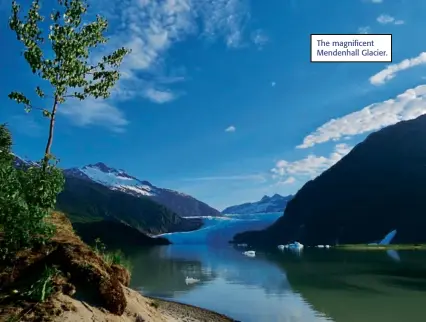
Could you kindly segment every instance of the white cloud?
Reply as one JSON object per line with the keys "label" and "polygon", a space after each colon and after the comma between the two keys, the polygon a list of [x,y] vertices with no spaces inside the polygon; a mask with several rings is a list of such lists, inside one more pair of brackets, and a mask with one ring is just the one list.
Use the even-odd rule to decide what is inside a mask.
{"label": "white cloud", "polygon": [[[91,3],[92,12],[105,15],[110,23],[109,42],[97,54],[99,59],[103,54],[109,54],[113,50],[123,46],[133,51],[122,62],[121,71],[122,76],[115,89],[108,103],[98,103],[90,110],[97,111],[104,106],[103,114],[112,113],[111,117],[105,116],[101,117],[100,111],[95,118],[91,115],[85,117],[80,109],[68,108],[65,114],[79,120],[81,124],[90,124],[108,119],[110,124],[114,118],[119,124],[123,124],[124,117],[112,104],[140,96],[148,99],[156,103],[167,103],[179,97],[170,87],[173,82],[161,82],[160,79],[177,79],[182,82],[183,75],[169,75],[169,67],[167,67],[167,52],[175,44],[193,36],[201,39],[216,40],[223,40],[226,45],[231,48],[241,47],[244,42],[251,35],[245,33],[245,26],[249,16],[249,0],[164,0],[160,1],[146,0],[111,0],[106,7],[105,1],[95,0]],[[266,36],[259,34],[253,41],[262,43]]]}
{"label": "white cloud", "polygon": [[346,154],[350,152],[352,148],[346,144],[341,143],[336,145],[332,153],[327,157],[310,154],[306,157],[302,159],[294,161],[281,160],[276,163],[275,167],[271,170],[274,179],[278,179],[278,182],[282,184],[288,184],[296,182],[296,177],[304,177],[304,179],[313,179],[321,173],[329,168],[343,158]]}
{"label": "white cloud", "polygon": [[405,59],[397,64],[393,64],[389,65],[384,69],[372,76],[371,76],[369,80],[371,84],[376,85],[376,86],[385,84],[388,81],[394,78],[396,74],[400,72],[414,67],[420,65],[426,64],[426,52],[423,52],[418,55],[419,56],[408,59]]}
{"label": "white cloud", "polygon": [[382,0],[371,0],[371,3],[375,3],[376,4],[381,3],[384,1]]}
{"label": "white cloud", "polygon": [[359,27],[358,29],[358,33],[361,34],[369,34],[371,32],[371,28],[369,26],[365,26],[363,27]]}
{"label": "white cloud", "polygon": [[327,142],[332,140],[335,141],[361,134],[377,130],[387,126],[392,125],[400,121],[414,119],[426,113],[426,85],[421,85],[415,88],[407,90],[395,98],[367,106],[361,110],[348,114],[340,118],[332,119],[318,128],[312,133],[305,137],[302,144],[296,148],[306,148],[311,147],[317,144]]}
{"label": "white cloud", "polygon": [[296,179],[293,177],[289,177],[283,181],[279,181],[278,184],[281,185],[288,185],[292,184],[296,182]]}
{"label": "white cloud", "polygon": [[74,124],[81,126],[85,126],[97,124],[106,127],[115,132],[123,132],[125,126],[129,123],[119,109],[109,103],[105,100],[87,99],[83,101],[74,101],[73,104],[67,103],[58,109],[58,113],[65,115],[71,118]]}
{"label": "white cloud", "polygon": [[387,14],[380,14],[382,15],[378,16],[376,20],[381,24],[392,24],[399,25],[404,24],[404,21],[402,20],[397,20],[393,17]]}
{"label": "white cloud", "polygon": [[155,103],[159,103],[160,104],[168,102],[173,100],[176,98],[176,94],[172,92],[167,90],[163,91],[151,88],[148,88],[145,93],[145,96]]}
{"label": "white cloud", "polygon": [[254,44],[260,49],[262,49],[264,45],[266,45],[269,41],[269,39],[265,32],[259,29],[259,30],[254,31],[251,35],[251,39]]}
{"label": "white cloud", "polygon": [[276,86],[276,82],[274,80],[272,83],[271,81],[271,86],[274,87]]}
{"label": "white cloud", "polygon": [[236,127],[232,125],[230,126],[224,130],[226,131],[224,132],[235,132],[236,131]]}

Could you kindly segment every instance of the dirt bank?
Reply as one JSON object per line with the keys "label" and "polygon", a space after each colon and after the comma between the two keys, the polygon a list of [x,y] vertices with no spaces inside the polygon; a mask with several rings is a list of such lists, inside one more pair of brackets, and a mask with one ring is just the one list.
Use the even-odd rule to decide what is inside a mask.
{"label": "dirt bank", "polygon": [[[54,213],[49,220],[56,226],[56,233],[53,239],[49,244],[20,252],[12,262],[0,262],[0,321],[33,321],[82,322],[86,321],[97,322],[216,322],[235,321],[222,315],[191,306],[144,297],[139,293],[128,288],[130,280],[130,272],[122,266],[108,262],[101,253],[95,251],[83,242],[74,232],[69,220],[62,213]],[[42,289],[43,294],[49,290],[49,297],[41,302],[38,296],[34,298],[37,289]],[[50,268],[48,277],[45,272]]]}

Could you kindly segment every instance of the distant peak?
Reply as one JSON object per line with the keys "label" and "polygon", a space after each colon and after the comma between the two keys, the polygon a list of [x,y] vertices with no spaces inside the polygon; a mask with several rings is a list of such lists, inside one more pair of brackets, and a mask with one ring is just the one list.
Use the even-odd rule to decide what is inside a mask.
{"label": "distant peak", "polygon": [[109,172],[116,171],[115,169],[108,167],[105,163],[101,162],[98,162],[94,164],[90,164],[84,167],[85,168],[97,168],[102,171],[105,172]]}
{"label": "distant peak", "polygon": [[261,200],[262,201],[268,200],[270,197],[266,195],[264,195]]}
{"label": "distant peak", "polygon": [[271,198],[271,199],[282,198],[284,198],[279,194],[274,194]]}

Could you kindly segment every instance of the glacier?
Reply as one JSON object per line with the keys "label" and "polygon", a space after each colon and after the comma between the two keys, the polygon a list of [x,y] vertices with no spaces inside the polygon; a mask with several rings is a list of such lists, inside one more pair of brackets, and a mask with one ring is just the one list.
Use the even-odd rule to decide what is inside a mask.
{"label": "glacier", "polygon": [[258,230],[266,228],[278,219],[282,214],[282,212],[278,212],[274,213],[260,213],[249,215],[227,215],[220,217],[189,217],[192,218],[203,218],[204,226],[198,230],[187,232],[181,232],[161,234],[155,237],[164,237],[174,244],[189,244],[193,245],[200,244],[208,244],[213,245],[228,244],[235,234],[250,230]]}

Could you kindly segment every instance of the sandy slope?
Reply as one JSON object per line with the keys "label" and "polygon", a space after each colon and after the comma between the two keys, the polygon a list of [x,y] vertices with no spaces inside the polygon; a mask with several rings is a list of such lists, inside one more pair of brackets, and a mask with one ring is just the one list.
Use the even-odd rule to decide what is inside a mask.
{"label": "sandy slope", "polygon": [[123,315],[119,316],[113,315],[104,309],[94,307],[70,297],[62,294],[56,299],[57,306],[62,308],[63,313],[54,320],[58,322],[83,322],[87,321],[96,322],[229,322],[234,320],[213,312],[192,306],[161,300],[148,298],[143,296],[137,292],[124,286],[124,291],[128,303]]}

